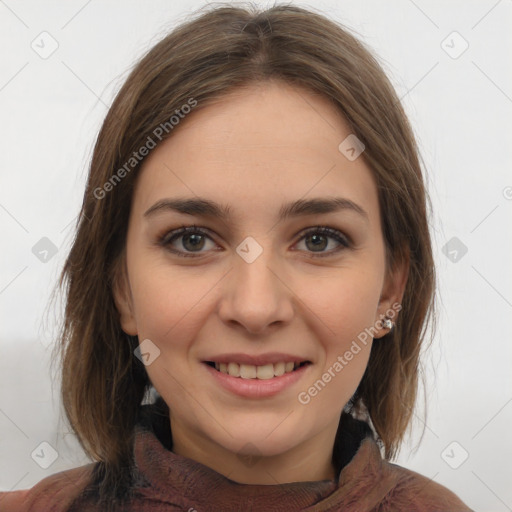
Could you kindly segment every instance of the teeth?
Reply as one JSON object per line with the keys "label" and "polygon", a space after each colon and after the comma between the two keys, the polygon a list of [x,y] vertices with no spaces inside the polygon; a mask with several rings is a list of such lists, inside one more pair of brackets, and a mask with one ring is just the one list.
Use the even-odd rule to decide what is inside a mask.
{"label": "teeth", "polygon": [[241,371],[240,366],[236,363],[229,363],[227,366],[227,373],[232,376],[238,377],[241,375]]}
{"label": "teeth", "polygon": [[274,377],[274,365],[272,364],[267,364],[267,365],[255,367],[256,369],[256,377],[259,379],[265,380],[270,379]]}
{"label": "teeth", "polygon": [[[240,377],[244,378],[245,379],[253,379],[257,377],[257,367],[253,365],[249,365],[241,364],[239,368],[240,368]],[[229,363],[232,364],[237,364],[235,363]]]}
{"label": "teeth", "polygon": [[280,376],[284,374],[286,369],[286,365],[284,362],[280,362],[273,365],[274,369],[274,375],[276,376]]}
{"label": "teeth", "polygon": [[215,368],[221,372],[234,377],[240,377],[246,379],[254,379],[267,380],[271,378],[281,376],[285,373],[289,373],[300,366],[300,362],[281,362],[259,366],[229,362],[231,363],[215,363]]}

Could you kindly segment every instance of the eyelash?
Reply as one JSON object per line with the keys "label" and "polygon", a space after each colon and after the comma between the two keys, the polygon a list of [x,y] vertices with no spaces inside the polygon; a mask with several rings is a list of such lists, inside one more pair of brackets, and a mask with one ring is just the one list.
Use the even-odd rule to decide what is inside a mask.
{"label": "eyelash", "polygon": [[[194,225],[190,226],[183,226],[179,229],[168,232],[159,237],[157,243],[171,252],[181,257],[200,257],[202,253],[186,253],[170,248],[170,244],[175,240],[187,234],[199,234],[212,239],[207,230]],[[334,239],[341,244],[341,247],[324,253],[309,252],[315,258],[327,257],[339,252],[344,249],[352,247],[350,241],[343,233],[336,229],[331,228],[327,226],[316,226],[306,230],[298,241],[299,242],[311,234],[319,234],[326,235]]]}

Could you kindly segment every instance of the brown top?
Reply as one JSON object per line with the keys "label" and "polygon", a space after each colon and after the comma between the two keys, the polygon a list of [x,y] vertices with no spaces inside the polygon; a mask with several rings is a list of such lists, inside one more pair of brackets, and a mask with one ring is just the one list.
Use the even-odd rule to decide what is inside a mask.
{"label": "brown top", "polygon": [[[463,512],[472,511],[449,490],[419,474],[385,461],[366,423],[355,420],[351,421],[367,427],[359,430],[362,436],[349,447],[344,447],[344,453],[340,456],[342,467],[337,480],[298,482],[274,485],[253,485],[236,483],[201,463],[170,451],[171,436],[164,437],[165,429],[161,421],[149,415],[136,426],[132,472],[133,480],[129,490],[133,498],[114,509],[125,512],[169,512],[173,511],[196,512],[258,511],[265,512],[326,511],[389,512],[404,511],[431,512],[436,511]],[[0,512],[86,512],[107,510],[97,504],[96,487],[87,480],[98,463],[90,464],[46,477],[31,489],[0,494]],[[143,406],[150,412],[152,406]]]}

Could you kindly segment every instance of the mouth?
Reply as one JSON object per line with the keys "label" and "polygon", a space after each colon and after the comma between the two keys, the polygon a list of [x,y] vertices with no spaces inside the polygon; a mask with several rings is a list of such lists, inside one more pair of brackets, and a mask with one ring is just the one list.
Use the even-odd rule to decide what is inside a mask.
{"label": "mouth", "polygon": [[221,363],[213,361],[205,361],[203,362],[221,373],[237,378],[246,379],[269,380],[287,374],[292,373],[305,366],[312,364],[311,361],[281,362],[267,364],[259,366],[234,362],[225,363]]}

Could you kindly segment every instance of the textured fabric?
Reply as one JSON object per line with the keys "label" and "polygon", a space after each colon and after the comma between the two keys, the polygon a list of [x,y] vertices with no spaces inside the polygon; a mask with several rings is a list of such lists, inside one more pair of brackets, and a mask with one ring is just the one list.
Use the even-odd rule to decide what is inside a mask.
{"label": "textured fabric", "polygon": [[[296,511],[321,512],[335,511],[380,512],[414,511],[421,512],[462,512],[471,510],[448,489],[418,474],[384,460],[367,424],[350,418],[351,424],[346,423],[349,441],[342,446],[334,446],[339,452],[340,469],[337,479],[309,482],[298,482],[275,485],[256,485],[238,484],[200,463],[169,451],[172,444],[168,419],[157,413],[157,406],[143,406],[144,410],[135,432],[134,453],[130,491],[133,497],[126,503],[117,505],[115,510],[130,512],[226,512],[231,511],[292,512]],[[95,484],[89,481],[97,464],[91,464],[55,474],[41,481],[31,489],[0,494],[0,512],[88,512],[107,510],[95,503],[97,496]]]}

